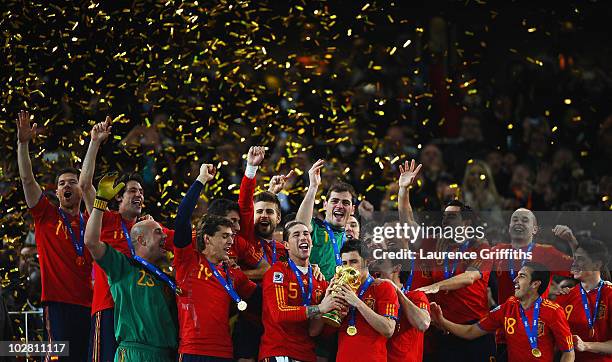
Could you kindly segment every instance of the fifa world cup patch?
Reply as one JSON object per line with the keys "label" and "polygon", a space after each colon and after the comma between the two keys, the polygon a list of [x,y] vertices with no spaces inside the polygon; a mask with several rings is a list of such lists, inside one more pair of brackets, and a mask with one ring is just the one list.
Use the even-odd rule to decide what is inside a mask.
{"label": "fifa world cup patch", "polygon": [[273,283],[280,284],[282,284],[284,279],[284,274],[280,272],[274,272],[273,279]]}

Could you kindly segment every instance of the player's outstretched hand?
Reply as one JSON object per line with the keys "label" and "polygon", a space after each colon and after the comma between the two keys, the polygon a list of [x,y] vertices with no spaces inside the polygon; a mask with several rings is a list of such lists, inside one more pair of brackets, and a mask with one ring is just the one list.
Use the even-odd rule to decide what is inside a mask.
{"label": "player's outstretched hand", "polygon": [[98,198],[107,201],[111,200],[111,199],[126,185],[122,182],[114,186],[114,184],[118,176],[115,172],[112,174],[108,174],[103,177],[99,182],[96,194],[96,198]]}

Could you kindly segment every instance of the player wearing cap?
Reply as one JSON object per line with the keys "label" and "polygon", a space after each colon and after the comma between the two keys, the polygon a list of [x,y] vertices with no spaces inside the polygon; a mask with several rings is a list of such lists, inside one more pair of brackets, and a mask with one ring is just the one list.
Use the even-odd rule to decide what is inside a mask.
{"label": "player wearing cap", "polygon": [[85,235],[85,244],[98,265],[105,271],[115,304],[114,323],[115,337],[119,344],[114,361],[131,361],[170,362],[175,360],[177,343],[178,342],[175,293],[179,292],[173,279],[161,271],[159,265],[165,256],[162,245],[167,237],[161,226],[153,220],[140,221],[133,226],[130,232],[130,236],[134,243],[134,258],[128,257],[100,240],[103,214],[106,209],[108,200],[112,199],[124,185],[120,184],[113,187],[116,176],[105,176],[99,183],[93,210],[87,224]]}
{"label": "player wearing cap", "polygon": [[70,356],[62,359],[69,361],[84,361],[87,350],[87,340],[88,322],[92,297],[91,278],[92,259],[88,252],[84,252],[84,239],[85,225],[88,215],[80,211],[82,191],[78,184],[78,171],[74,169],[65,169],[58,172],[56,182],[56,194],[59,200],[59,207],[53,205],[43,193],[33,174],[28,148],[29,142],[35,136],[37,124],[30,126],[30,114],[26,111],[21,111],[18,115],[17,127],[18,133],[17,151],[19,172],[27,205],[34,219],[35,237],[40,260],[42,292],[41,297],[48,341],[70,341]]}
{"label": "player wearing cap", "polygon": [[550,273],[540,264],[528,262],[519,271],[515,280],[515,296],[510,298],[483,318],[478,323],[467,325],[454,323],[445,318],[440,307],[436,303],[432,304],[432,319],[440,327],[461,338],[472,339],[494,332],[499,328],[503,329],[508,348],[509,361],[522,362],[553,362],[555,347],[562,352],[561,362],[569,362],[574,361],[574,356],[572,336],[562,308],[558,305],[546,299],[541,296],[547,288],[550,278]]}

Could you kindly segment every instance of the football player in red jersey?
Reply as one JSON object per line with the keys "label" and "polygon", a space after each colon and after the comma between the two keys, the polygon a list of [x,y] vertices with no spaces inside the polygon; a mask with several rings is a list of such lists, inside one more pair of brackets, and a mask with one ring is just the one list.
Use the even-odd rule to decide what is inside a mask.
{"label": "football player in red jersey", "polygon": [[[554,275],[570,276],[569,272],[572,262],[572,258],[556,249],[551,245],[537,243],[533,240],[539,229],[536,217],[532,211],[524,208],[519,208],[513,212],[508,227],[511,243],[501,243],[492,247],[491,252],[507,249],[521,250],[526,253],[531,253],[531,261],[543,264]],[[494,261],[493,267],[496,272],[498,288],[497,301],[500,305],[514,294],[514,281],[517,271],[528,261],[526,257],[524,260],[504,259]],[[576,245],[575,239],[569,228],[558,225],[552,230],[555,235],[567,241],[574,250]],[[507,360],[506,347],[502,331],[497,331],[496,336],[497,349],[496,356],[497,360],[502,362]],[[548,290],[542,296],[548,297]]]}
{"label": "football player in red jersey", "polygon": [[41,188],[35,179],[29,154],[29,142],[36,136],[37,124],[30,125],[30,114],[26,111],[21,111],[18,115],[17,127],[18,137],[17,151],[19,172],[27,205],[34,219],[35,237],[40,260],[42,290],[41,297],[48,341],[70,341],[71,349],[70,357],[60,357],[66,361],[82,361],[86,359],[88,322],[92,298],[91,277],[92,259],[90,254],[84,251],[84,233],[88,215],[80,211],[82,191],[78,183],[78,171],[74,169],[64,169],[58,173],[56,181],[56,194],[59,200],[59,207],[53,205],[43,193]]}
{"label": "football player in red jersey", "polygon": [[230,268],[228,264],[230,248],[233,243],[232,221],[216,215],[205,215],[198,228],[197,239],[197,248],[193,241],[191,229],[191,216],[205,183],[211,180],[215,173],[214,166],[203,164],[197,179],[192,185],[181,202],[176,216],[175,251],[174,266],[176,270],[176,281],[182,292],[178,298],[180,343],[179,348],[179,360],[187,362],[233,360],[233,349],[229,326],[230,305],[234,304],[242,311],[248,308],[247,300],[253,293],[257,286],[245,276],[239,268]]}
{"label": "football player in red jersey", "polygon": [[612,287],[604,282],[601,277],[601,270],[606,267],[609,255],[607,247],[600,241],[586,238],[579,241],[579,245],[574,255],[574,263],[572,267],[572,272],[574,276],[580,283],[570,290],[569,294],[558,296],[556,302],[563,307],[571,330],[574,335],[574,341],[576,352],[576,361],[612,362],[612,317],[609,309],[612,304]]}
{"label": "football player in red jersey", "polygon": [[510,298],[483,318],[477,323],[467,325],[454,323],[445,318],[438,304],[432,303],[432,319],[437,325],[453,334],[466,339],[474,339],[502,328],[508,345],[508,356],[510,362],[553,362],[555,347],[562,352],[561,362],[569,362],[574,361],[574,354],[572,336],[562,308],[557,304],[542,297],[548,286],[550,278],[550,272],[540,264],[528,262],[519,271],[515,280],[515,296]]}
{"label": "football player in red jersey", "polygon": [[396,290],[389,282],[374,283],[374,278],[370,275],[368,267],[368,260],[365,256],[361,241],[356,239],[349,239],[342,247],[340,251],[343,265],[355,268],[360,274],[360,287],[356,292],[347,285],[338,286],[337,294],[349,307],[349,311],[339,328],[338,351],[336,360],[340,362],[361,360],[374,361],[387,361],[387,341],[394,333],[398,316],[399,303]]}
{"label": "football player in red jersey", "polygon": [[[424,333],[430,326],[429,302],[425,293],[415,290],[413,286],[420,287],[424,281],[415,267],[414,259],[410,264],[411,268],[406,271],[402,271],[402,259],[385,259],[376,264],[381,273],[381,277],[388,280],[395,288],[400,303],[399,318],[395,332],[387,343],[387,361],[419,362],[423,360],[423,351]],[[388,251],[395,252],[400,248],[395,248]]]}
{"label": "football player in red jersey", "polygon": [[288,262],[280,261],[274,264],[267,272],[262,283],[264,304],[262,317],[264,328],[264,333],[261,340],[259,360],[265,360],[276,361],[278,357],[301,361],[316,361],[315,342],[309,334],[309,323],[318,323],[319,327],[313,326],[311,332],[322,329],[321,315],[343,306],[331,293],[325,293],[329,283],[325,281],[318,281],[313,276],[313,271],[309,259],[312,242],[307,226],[300,221],[291,221],[286,225],[284,238],[287,242],[289,257]]}
{"label": "football player in red jersey", "polygon": [[[417,289],[426,293],[430,299],[435,300],[449,318],[455,323],[466,324],[475,323],[489,312],[487,289],[491,268],[491,261],[481,258],[481,251],[488,248],[487,240],[474,238],[468,240],[467,235],[459,234],[458,231],[478,227],[477,217],[470,207],[457,200],[452,200],[445,208],[441,227],[451,227],[457,231],[454,239],[439,238],[435,239],[426,239],[422,241],[421,248],[426,252],[444,251],[453,252],[464,252],[477,255],[475,259],[463,259],[447,257],[421,261],[436,263],[431,265],[433,284]],[[495,355],[494,337],[488,335],[484,335],[477,339],[465,341],[452,335],[433,334],[437,349],[438,359],[446,361],[487,362]],[[465,241],[461,243],[454,241],[465,236]]]}
{"label": "football player in red jersey", "polygon": [[[144,191],[142,187],[143,182],[140,176],[136,174],[126,174],[119,180],[126,185],[114,199],[119,203],[117,211],[109,210],[104,212],[102,223],[101,240],[129,257],[134,255],[134,248],[130,235],[131,228],[142,216],[142,210],[144,203]],[[91,323],[88,361],[97,362],[103,362],[112,361],[118,346],[115,338],[114,321],[114,302],[110,290],[106,274],[98,265],[94,263],[94,283],[93,298],[91,310]],[[88,211],[91,211],[94,206],[96,192],[93,181],[97,153],[100,147],[110,135],[111,129],[111,117],[106,117],[105,121],[94,125],[91,132],[91,138],[88,149],[83,161],[83,168],[79,178],[79,184],[83,191],[83,199]],[[167,250],[172,250],[175,231],[162,227],[164,232],[167,236],[163,247]]]}

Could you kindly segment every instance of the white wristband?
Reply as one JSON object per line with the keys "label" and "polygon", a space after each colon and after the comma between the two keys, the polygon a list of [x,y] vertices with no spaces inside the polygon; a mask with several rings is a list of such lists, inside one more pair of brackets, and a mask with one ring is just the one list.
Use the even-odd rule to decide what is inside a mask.
{"label": "white wristband", "polygon": [[258,167],[258,166],[251,165],[247,164],[245,171],[245,175],[247,178],[252,179],[255,177]]}

